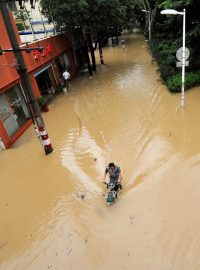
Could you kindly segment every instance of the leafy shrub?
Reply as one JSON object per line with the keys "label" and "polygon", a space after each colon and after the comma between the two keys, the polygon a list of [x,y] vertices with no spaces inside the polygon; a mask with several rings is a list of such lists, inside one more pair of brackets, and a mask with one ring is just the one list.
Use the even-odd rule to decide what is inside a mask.
{"label": "leafy shrub", "polygon": [[[167,84],[168,88],[171,92],[181,92],[182,76],[181,74],[177,74],[171,77],[171,78],[167,80]],[[196,85],[200,85],[200,72],[197,73],[191,72],[187,73],[186,72],[185,79],[185,89],[188,89]]]}
{"label": "leafy shrub", "polygon": [[38,104],[41,106],[45,105],[45,100],[43,96],[38,96],[40,97],[37,97]]}
{"label": "leafy shrub", "polygon": [[175,67],[176,57],[175,58],[176,53],[176,49],[177,47],[176,43],[170,40],[167,40],[161,41],[157,39],[153,39],[150,45],[152,53],[157,62],[158,65],[160,70],[161,78],[165,81],[172,76],[176,74],[177,71]]}

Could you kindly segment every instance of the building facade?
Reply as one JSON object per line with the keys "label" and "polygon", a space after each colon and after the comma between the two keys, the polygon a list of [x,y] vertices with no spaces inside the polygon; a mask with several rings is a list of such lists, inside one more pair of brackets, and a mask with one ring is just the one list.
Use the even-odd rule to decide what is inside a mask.
{"label": "building facade", "polygon": [[[65,34],[58,34],[48,37],[23,45],[13,18],[12,13],[10,13],[18,40],[18,41],[22,48],[27,46],[31,48],[38,47],[43,47],[44,49],[43,54],[36,51],[32,51],[29,53],[23,52],[23,56],[35,96],[36,97],[43,96],[47,102],[50,100],[61,91],[62,72],[65,68],[70,72],[71,78],[75,76],[76,72],[76,68],[74,56],[70,41]],[[7,52],[0,55],[0,72],[1,76],[0,85],[0,149],[9,148],[29,126],[32,122],[27,104],[25,92],[27,90],[22,88],[17,70],[17,64],[13,52]],[[0,38],[0,47],[3,49],[9,49],[11,46],[3,20],[0,13],[0,29],[1,33]]]}
{"label": "building facade", "polygon": [[53,23],[49,23],[48,19],[43,16],[41,12],[40,2],[35,2],[34,7],[35,8],[31,8],[31,6],[29,2],[23,2],[23,9],[20,9],[20,7],[18,3],[14,4],[10,6],[10,10],[12,9],[15,19],[15,21],[19,31],[19,33],[22,43],[31,42],[40,39],[52,36],[52,35],[56,34],[55,24]]}

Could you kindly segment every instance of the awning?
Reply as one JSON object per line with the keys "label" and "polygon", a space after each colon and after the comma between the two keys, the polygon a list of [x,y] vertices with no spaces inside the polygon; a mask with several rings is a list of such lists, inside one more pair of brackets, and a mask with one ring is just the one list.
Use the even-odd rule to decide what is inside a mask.
{"label": "awning", "polygon": [[34,73],[34,77],[35,77],[40,74],[44,71],[50,67],[51,67],[51,64],[48,65],[44,67],[38,71]]}

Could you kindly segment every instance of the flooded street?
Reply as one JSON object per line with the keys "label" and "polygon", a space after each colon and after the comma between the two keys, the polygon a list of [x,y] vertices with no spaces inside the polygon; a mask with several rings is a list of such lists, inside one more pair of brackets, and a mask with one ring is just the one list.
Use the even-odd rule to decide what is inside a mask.
{"label": "flooded street", "polygon": [[[104,49],[105,66],[101,66],[97,54],[97,72],[92,79],[86,75],[82,75],[72,81],[69,93],[61,93],[50,105],[50,111],[43,115],[54,149],[53,155],[45,156],[31,126],[10,150],[0,152],[1,187],[0,192],[0,270],[34,270],[38,269],[67,270],[73,269],[98,270],[195,270],[200,269],[200,220],[199,215],[200,193],[200,123],[200,87],[185,93],[185,109],[180,109],[180,94],[174,95],[169,93],[164,85],[160,82],[156,64],[153,61],[143,36],[139,34],[125,36],[127,49],[124,53],[121,47],[108,47]],[[113,161],[121,167],[123,179],[123,188],[116,203],[109,207],[105,201],[105,186],[101,183],[106,165]]]}

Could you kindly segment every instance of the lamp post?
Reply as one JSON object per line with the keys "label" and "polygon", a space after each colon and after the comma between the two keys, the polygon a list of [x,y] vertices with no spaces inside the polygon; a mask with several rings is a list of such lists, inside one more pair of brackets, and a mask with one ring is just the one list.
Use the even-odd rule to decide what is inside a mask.
{"label": "lamp post", "polygon": [[182,77],[181,94],[181,106],[184,107],[184,102],[185,96],[184,98],[185,84],[185,64],[186,56],[185,51],[186,53],[185,40],[185,30],[186,16],[186,12],[184,8],[182,13],[172,9],[161,10],[161,14],[168,15],[182,15],[183,17],[183,33],[182,50],[182,59],[181,63],[182,67]]}
{"label": "lamp post", "polygon": [[151,41],[151,16],[150,11],[146,10],[142,10],[142,12],[146,12],[144,13],[148,14],[148,29],[149,37],[149,41]]}

